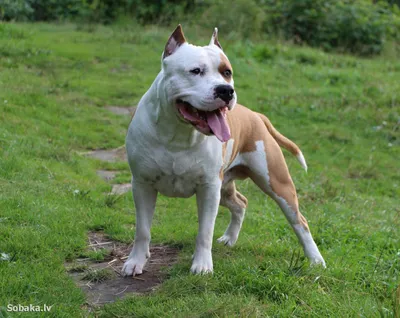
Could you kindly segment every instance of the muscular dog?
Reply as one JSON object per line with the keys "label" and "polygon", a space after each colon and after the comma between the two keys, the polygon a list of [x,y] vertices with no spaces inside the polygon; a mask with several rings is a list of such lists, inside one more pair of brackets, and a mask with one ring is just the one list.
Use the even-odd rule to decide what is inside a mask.
{"label": "muscular dog", "polygon": [[311,263],[326,265],[312,237],[306,220],[300,212],[296,192],[283,155],[279,145],[285,148],[295,155],[305,169],[307,168],[303,155],[295,144],[277,132],[266,117],[238,104],[234,84],[232,67],[218,40],[216,28],[208,46],[201,47],[187,44],[180,24],[169,38],[162,55],[162,69],[149,89],[141,99],[130,125],[126,139],[126,148],[132,176],[132,188],[136,211],[136,229],[134,246],[122,270],[127,275],[141,274],[149,256],[150,230],[158,193],[173,197],[189,197],[195,194],[197,199],[199,226],[191,272],[196,273],[213,272],[212,249],[214,225],[219,205],[227,207],[231,213],[231,221],[223,236],[218,241],[230,246],[237,241],[247,205],[247,199],[235,189],[235,180],[249,178],[278,204],[292,227]]}

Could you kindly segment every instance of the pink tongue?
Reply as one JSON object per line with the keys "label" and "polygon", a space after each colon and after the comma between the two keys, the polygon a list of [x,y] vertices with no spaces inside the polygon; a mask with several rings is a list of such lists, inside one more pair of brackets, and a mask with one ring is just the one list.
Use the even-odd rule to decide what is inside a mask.
{"label": "pink tongue", "polygon": [[226,120],[219,109],[215,111],[211,112],[206,112],[207,116],[207,122],[209,126],[212,130],[215,135],[221,142],[225,142],[229,140],[231,136],[230,129],[228,125]]}

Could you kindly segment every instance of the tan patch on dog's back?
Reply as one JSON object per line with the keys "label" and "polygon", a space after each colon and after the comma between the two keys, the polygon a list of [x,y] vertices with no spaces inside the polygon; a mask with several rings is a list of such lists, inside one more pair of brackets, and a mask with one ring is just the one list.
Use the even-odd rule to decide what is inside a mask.
{"label": "tan patch on dog's back", "polygon": [[245,107],[239,104],[237,104],[234,109],[227,114],[227,118],[228,124],[230,128],[231,133],[231,137],[234,141],[231,154],[231,158],[227,158],[229,165],[239,153],[251,152],[256,150],[256,146],[255,142],[258,140],[262,140],[266,132],[268,133],[260,117],[255,114],[258,114]]}

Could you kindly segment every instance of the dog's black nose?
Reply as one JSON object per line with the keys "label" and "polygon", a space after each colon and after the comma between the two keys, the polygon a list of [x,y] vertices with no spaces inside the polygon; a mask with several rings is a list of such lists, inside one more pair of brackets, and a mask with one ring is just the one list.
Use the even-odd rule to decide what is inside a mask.
{"label": "dog's black nose", "polygon": [[215,94],[216,98],[221,98],[223,101],[228,102],[233,99],[234,94],[234,90],[232,86],[228,85],[218,85],[215,89]]}

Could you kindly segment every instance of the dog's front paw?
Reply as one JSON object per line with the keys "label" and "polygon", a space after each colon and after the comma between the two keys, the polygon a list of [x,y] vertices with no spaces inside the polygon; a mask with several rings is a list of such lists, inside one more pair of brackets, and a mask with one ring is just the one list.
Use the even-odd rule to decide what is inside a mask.
{"label": "dog's front paw", "polygon": [[224,235],[220,237],[217,241],[218,242],[231,247],[232,246],[235,244],[238,238],[237,236],[235,237],[228,234],[224,234]]}
{"label": "dog's front paw", "polygon": [[[195,256],[191,267],[191,272],[194,274],[205,274],[212,273],[213,271],[213,264],[212,260],[211,253],[204,253],[203,255],[199,255]],[[207,254],[209,255],[204,255]]]}
{"label": "dog's front paw", "polygon": [[134,276],[139,275],[143,273],[143,269],[146,263],[147,259],[148,258],[145,258],[141,259],[136,257],[132,257],[127,260],[124,264],[122,269],[122,273],[126,276]]}

